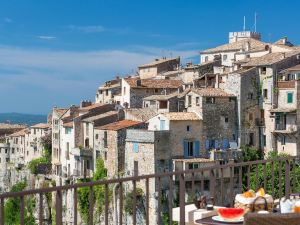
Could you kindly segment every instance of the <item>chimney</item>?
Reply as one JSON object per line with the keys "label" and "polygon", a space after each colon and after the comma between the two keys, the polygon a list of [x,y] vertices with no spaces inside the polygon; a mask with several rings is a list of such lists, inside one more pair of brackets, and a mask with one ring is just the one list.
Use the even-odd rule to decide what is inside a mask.
{"label": "chimney", "polygon": [[284,51],[282,54],[282,59],[285,59],[286,57],[286,55]]}
{"label": "chimney", "polygon": [[86,107],[92,105],[92,102],[87,100],[82,100],[80,104],[80,108]]}
{"label": "chimney", "polygon": [[248,41],[246,42],[244,47],[245,51],[250,51],[250,42]]}

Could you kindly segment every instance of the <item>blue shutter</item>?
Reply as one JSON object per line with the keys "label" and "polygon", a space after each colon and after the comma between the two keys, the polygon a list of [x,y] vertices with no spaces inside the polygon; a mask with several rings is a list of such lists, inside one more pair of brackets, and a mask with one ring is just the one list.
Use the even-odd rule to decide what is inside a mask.
{"label": "blue shutter", "polygon": [[200,142],[199,141],[195,141],[193,147],[194,148],[193,151],[194,157],[200,157]]}
{"label": "blue shutter", "polygon": [[205,142],[205,150],[209,150],[210,148],[210,142],[211,141],[207,140]]}
{"label": "blue shutter", "polygon": [[228,139],[224,138],[223,141],[223,150],[225,150],[229,148],[229,143]]}
{"label": "blue shutter", "polygon": [[188,142],[187,141],[183,141],[184,157],[184,158],[188,158]]}
{"label": "blue shutter", "polygon": [[218,140],[215,140],[214,147],[216,149],[220,148],[219,147],[219,145]]}

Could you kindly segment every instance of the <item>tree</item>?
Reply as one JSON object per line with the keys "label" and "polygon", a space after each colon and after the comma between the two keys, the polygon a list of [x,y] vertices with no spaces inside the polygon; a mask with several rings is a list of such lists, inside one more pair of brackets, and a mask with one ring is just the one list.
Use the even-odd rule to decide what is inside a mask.
{"label": "tree", "polygon": [[263,159],[263,156],[262,151],[258,150],[255,148],[248,146],[242,146],[241,148],[243,157],[243,161],[246,162],[250,161],[254,161]]}
{"label": "tree", "polygon": [[[20,206],[21,202],[20,198],[9,198],[5,204],[5,224],[14,225],[19,225],[20,223]],[[33,212],[35,208],[35,199],[32,197],[26,197],[25,200],[25,210],[24,215],[25,225],[35,225],[35,219],[33,213]],[[27,184],[26,182],[19,182],[12,187],[11,192],[17,192],[22,191],[26,188]]]}
{"label": "tree", "polygon": [[[270,152],[268,155],[267,159],[270,159],[275,160],[274,163],[274,190],[272,187],[272,163],[266,163],[266,192],[272,194],[273,198],[278,198],[284,196],[285,186],[286,171],[285,167],[285,163],[289,162],[290,166],[290,182],[291,184],[295,183],[295,190],[298,191],[300,190],[300,183],[296,176],[298,176],[300,172],[300,168],[298,164],[295,164],[295,168],[293,168],[294,164],[293,164],[292,160],[280,161],[280,162],[275,159],[282,158],[286,158],[290,155],[284,154],[278,154],[275,152]],[[259,164],[258,169],[258,178],[254,169],[250,171],[250,188],[254,190],[255,190],[256,186],[256,180],[258,180],[258,183],[262,186],[264,186],[264,166]],[[279,184],[281,180],[281,183],[282,191],[280,194],[280,188]],[[279,173],[279,172],[281,169],[281,177]]]}

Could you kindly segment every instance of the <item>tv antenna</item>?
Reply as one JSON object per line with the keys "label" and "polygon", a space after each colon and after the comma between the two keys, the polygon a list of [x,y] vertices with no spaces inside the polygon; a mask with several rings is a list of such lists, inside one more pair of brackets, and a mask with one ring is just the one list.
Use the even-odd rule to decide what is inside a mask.
{"label": "tv antenna", "polygon": [[246,31],[246,17],[244,15],[243,27],[243,31]]}
{"label": "tv antenna", "polygon": [[256,33],[257,27],[257,14],[255,11],[254,20],[254,30]]}

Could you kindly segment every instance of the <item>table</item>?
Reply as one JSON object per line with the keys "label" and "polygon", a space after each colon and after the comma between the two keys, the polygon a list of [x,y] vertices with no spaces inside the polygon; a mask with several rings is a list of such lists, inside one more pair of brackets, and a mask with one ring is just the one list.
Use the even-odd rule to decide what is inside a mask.
{"label": "table", "polygon": [[243,225],[243,222],[232,223],[220,222],[212,220],[212,217],[207,217],[207,218],[196,220],[195,222],[202,225],[231,225],[229,224],[234,225]]}

